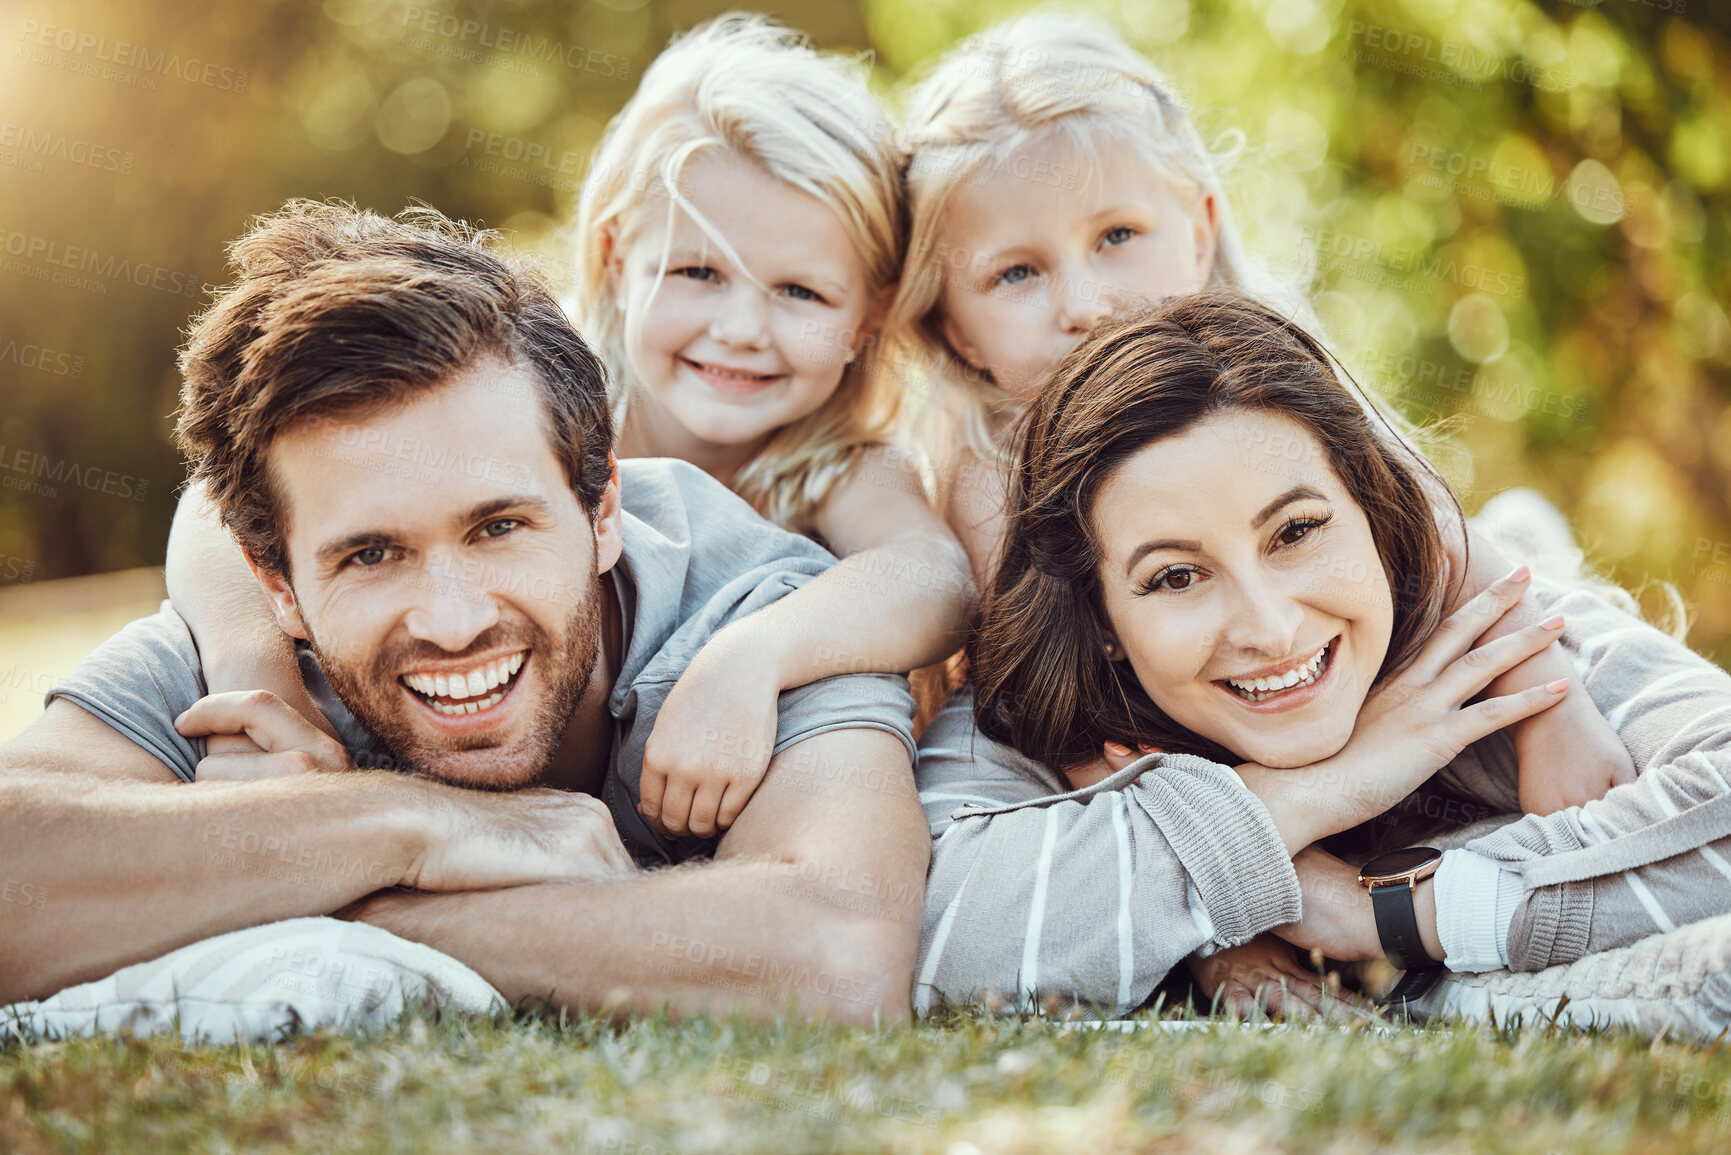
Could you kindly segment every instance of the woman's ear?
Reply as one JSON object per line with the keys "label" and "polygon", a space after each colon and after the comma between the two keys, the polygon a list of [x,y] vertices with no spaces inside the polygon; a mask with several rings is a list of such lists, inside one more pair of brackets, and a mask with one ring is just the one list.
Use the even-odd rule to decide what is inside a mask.
{"label": "woman's ear", "polygon": [[1102,647],[1108,660],[1115,663],[1124,660],[1126,655],[1113,632],[1109,630],[1102,630]]}

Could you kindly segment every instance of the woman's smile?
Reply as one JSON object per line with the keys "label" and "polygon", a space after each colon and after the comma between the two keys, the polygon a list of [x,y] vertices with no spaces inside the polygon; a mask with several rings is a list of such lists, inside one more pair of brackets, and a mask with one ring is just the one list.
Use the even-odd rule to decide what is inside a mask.
{"label": "woman's smile", "polygon": [[1261,713],[1278,713],[1300,708],[1318,699],[1330,684],[1334,658],[1341,638],[1337,636],[1299,663],[1288,663],[1275,671],[1217,679],[1214,683],[1243,707]]}

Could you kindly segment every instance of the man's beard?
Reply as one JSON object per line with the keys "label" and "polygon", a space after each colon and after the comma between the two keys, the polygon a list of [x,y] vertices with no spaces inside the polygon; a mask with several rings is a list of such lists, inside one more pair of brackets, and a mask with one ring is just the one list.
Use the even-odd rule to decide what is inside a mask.
{"label": "man's beard", "polygon": [[[566,615],[559,640],[530,620],[494,626],[458,655],[427,642],[413,640],[379,651],[365,671],[340,661],[321,648],[308,622],[308,639],[335,694],[364,727],[387,745],[403,768],[456,785],[487,790],[514,790],[532,786],[547,772],[553,756],[586,693],[599,656],[602,625],[603,591],[594,574],[592,559],[589,595]],[[405,712],[419,709],[396,678],[399,673],[414,671],[419,664],[446,663],[469,654],[496,653],[526,649],[531,653],[525,670],[541,681],[540,701],[533,704],[526,733],[506,746],[503,736],[434,739],[405,717]],[[512,698],[531,688],[521,683],[512,690]]]}

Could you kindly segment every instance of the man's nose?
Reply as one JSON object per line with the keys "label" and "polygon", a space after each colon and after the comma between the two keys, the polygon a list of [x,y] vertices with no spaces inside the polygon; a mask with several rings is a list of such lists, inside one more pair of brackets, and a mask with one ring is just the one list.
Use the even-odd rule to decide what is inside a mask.
{"label": "man's nose", "polygon": [[499,621],[499,606],[478,575],[463,573],[461,567],[435,555],[418,575],[416,595],[403,623],[412,637],[430,642],[444,650],[455,653],[465,650],[479,637]]}

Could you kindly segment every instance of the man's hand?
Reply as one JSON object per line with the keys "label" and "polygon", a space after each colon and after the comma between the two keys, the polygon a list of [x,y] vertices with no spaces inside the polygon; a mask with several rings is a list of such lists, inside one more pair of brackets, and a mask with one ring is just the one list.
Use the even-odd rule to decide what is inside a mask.
{"label": "man's hand", "polygon": [[760,783],[768,767],[776,735],[781,687],[772,661],[743,646],[734,646],[719,633],[690,663],[663,704],[645,747],[638,812],[665,835],[711,837],[731,827]]}
{"label": "man's hand", "polygon": [[401,885],[424,891],[464,891],[555,882],[591,882],[628,877],[639,870],[622,844],[606,805],[585,793],[539,788],[497,793],[439,787],[439,796],[427,800],[436,825],[426,851],[406,871]]}
{"label": "man's hand", "polygon": [[1272,934],[1262,934],[1246,943],[1205,956],[1191,955],[1186,961],[1196,981],[1211,1000],[1245,1018],[1255,1015],[1260,998],[1270,1014],[1301,1016],[1316,1014],[1333,1017],[1370,1014],[1370,1005],[1358,996],[1338,990],[1338,980],[1330,981],[1307,966],[1293,946]]}
{"label": "man's hand", "polygon": [[214,694],[199,700],[175,720],[175,729],[185,737],[208,737],[207,756],[197,765],[197,780],[256,780],[319,771],[349,770],[355,768],[345,748],[270,691],[254,690]]}

